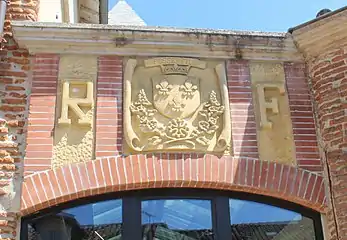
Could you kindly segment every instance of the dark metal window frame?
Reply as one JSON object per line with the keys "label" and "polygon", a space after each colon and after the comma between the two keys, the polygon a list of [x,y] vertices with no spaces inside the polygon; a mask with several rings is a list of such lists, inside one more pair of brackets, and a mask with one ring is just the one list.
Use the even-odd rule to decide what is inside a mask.
{"label": "dark metal window frame", "polygon": [[173,199],[205,199],[211,201],[212,210],[212,223],[214,235],[216,240],[232,239],[231,232],[229,201],[230,198],[235,199],[246,200],[265,204],[297,212],[304,216],[313,220],[316,240],[324,240],[320,213],[296,204],[278,199],[270,197],[248,193],[212,190],[200,189],[149,189],[107,194],[80,199],[74,201],[49,208],[22,218],[21,227],[21,240],[27,240],[27,225],[31,220],[59,213],[61,210],[87,204],[114,199],[122,199],[122,240],[138,240],[142,239],[141,214],[141,201],[146,200]]}

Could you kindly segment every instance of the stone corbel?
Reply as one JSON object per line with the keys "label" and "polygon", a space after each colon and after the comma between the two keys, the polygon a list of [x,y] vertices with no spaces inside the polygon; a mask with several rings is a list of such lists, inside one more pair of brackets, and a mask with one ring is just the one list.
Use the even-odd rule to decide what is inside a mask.
{"label": "stone corbel", "polygon": [[278,99],[274,97],[271,98],[268,102],[265,97],[265,90],[268,89],[277,89],[281,95],[285,95],[285,88],[284,83],[260,83],[256,85],[256,88],[259,102],[260,122],[260,128],[263,129],[272,129],[272,122],[268,120],[267,114],[267,110],[271,110],[274,114],[279,114],[279,106]]}

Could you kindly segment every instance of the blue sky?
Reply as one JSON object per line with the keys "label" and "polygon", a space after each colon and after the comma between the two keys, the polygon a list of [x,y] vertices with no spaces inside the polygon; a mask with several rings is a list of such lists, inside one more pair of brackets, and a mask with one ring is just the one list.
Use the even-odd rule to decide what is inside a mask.
{"label": "blue sky", "polygon": [[[318,11],[324,8],[335,10],[347,5],[346,0],[126,0],[146,23],[150,26],[160,26],[183,27],[225,29],[239,30],[272,31],[286,31],[290,28],[315,18]],[[109,0],[109,8],[115,5],[118,0]]]}

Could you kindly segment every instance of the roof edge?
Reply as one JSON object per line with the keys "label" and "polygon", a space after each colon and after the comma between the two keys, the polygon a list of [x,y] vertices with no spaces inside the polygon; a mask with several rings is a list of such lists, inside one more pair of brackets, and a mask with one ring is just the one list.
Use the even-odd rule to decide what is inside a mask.
{"label": "roof edge", "polygon": [[[159,27],[135,26],[117,26],[98,24],[73,24],[20,22],[12,21],[13,36],[21,47],[28,49],[31,54],[44,53],[69,53],[107,55],[136,56],[177,56],[222,59],[240,58],[250,60],[295,61],[303,61],[301,54],[297,51],[291,35],[287,33],[272,33],[241,31],[214,30],[206,29],[186,29]],[[158,51],[158,45],[160,45],[160,51]]]}
{"label": "roof edge", "polygon": [[288,29],[288,32],[291,34],[295,31],[311,24],[326,18],[330,17],[346,10],[347,10],[347,6],[340,8],[336,10],[325,14],[321,16],[315,18],[299,25]]}
{"label": "roof edge", "polygon": [[127,31],[144,32],[167,33],[195,34],[220,35],[241,36],[260,37],[264,37],[285,38],[287,33],[288,32],[273,32],[251,31],[233,30],[219,29],[197,28],[181,28],[175,27],[153,26],[122,25],[93,24],[81,23],[72,24],[70,23],[63,23],[43,22],[21,21],[11,21],[11,26],[21,27],[40,28],[44,28],[67,29],[90,30],[101,30],[106,31],[110,30],[117,31]]}

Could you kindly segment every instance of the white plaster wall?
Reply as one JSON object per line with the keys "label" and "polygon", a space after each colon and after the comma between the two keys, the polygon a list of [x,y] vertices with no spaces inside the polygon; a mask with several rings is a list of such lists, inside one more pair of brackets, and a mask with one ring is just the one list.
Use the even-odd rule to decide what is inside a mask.
{"label": "white plaster wall", "polygon": [[62,11],[61,0],[41,0],[40,2],[40,6],[38,16],[38,21],[41,22],[62,22]]}

